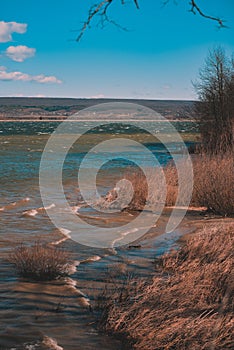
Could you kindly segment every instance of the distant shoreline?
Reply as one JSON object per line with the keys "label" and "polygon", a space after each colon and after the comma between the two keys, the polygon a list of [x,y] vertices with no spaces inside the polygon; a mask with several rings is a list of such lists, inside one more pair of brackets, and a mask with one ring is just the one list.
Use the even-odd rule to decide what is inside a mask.
{"label": "distant shoreline", "polygon": [[[146,108],[152,115],[156,112],[157,115],[161,114],[162,118],[166,117],[168,120],[179,121],[185,121],[193,119],[194,101],[186,100],[152,100],[130,99],[74,99],[52,98],[0,98],[0,121],[47,121],[63,121],[77,113],[81,118],[85,117],[80,112],[87,109],[93,114],[86,115],[91,121],[98,116],[92,113],[96,111],[95,106],[109,104],[110,107],[112,103],[117,104],[119,103],[125,105],[126,103],[137,108]],[[116,116],[120,119],[127,117],[124,112],[121,112]],[[103,118],[106,122],[106,117],[113,117],[108,115],[104,112]],[[149,118],[149,114],[144,114],[145,118]]]}
{"label": "distant shoreline", "polygon": [[84,119],[70,120],[69,117],[64,117],[64,119],[37,119],[0,119],[0,122],[62,122],[66,121],[83,122],[165,122],[165,119],[169,122],[195,122],[194,120],[190,119],[166,119],[168,118],[156,120],[152,119],[112,119]]}

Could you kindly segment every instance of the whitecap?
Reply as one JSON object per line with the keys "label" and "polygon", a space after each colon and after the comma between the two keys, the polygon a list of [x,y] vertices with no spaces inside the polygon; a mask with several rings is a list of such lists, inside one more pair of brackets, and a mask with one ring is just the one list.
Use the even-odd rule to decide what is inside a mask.
{"label": "whitecap", "polygon": [[9,210],[24,204],[25,203],[26,203],[31,200],[29,199],[31,198],[27,197],[25,198],[24,198],[18,201],[10,203],[2,207],[0,207],[0,211]]}
{"label": "whitecap", "polygon": [[71,208],[74,213],[77,213],[80,208],[80,206],[72,206]]}
{"label": "whitecap", "polygon": [[35,217],[38,213],[39,212],[35,209],[31,209],[31,210],[24,211],[22,214],[22,216],[26,216]]}
{"label": "whitecap", "polygon": [[49,243],[52,245],[56,245],[60,244],[68,239],[72,238],[71,237],[70,235],[71,231],[63,228],[58,228],[60,232],[64,237],[54,242]]}
{"label": "whitecap", "polygon": [[48,349],[55,350],[62,350],[64,349],[60,346],[58,344],[56,340],[57,339],[50,338],[52,337],[44,336],[44,340],[43,338],[42,344],[48,347]]}
{"label": "whitecap", "polygon": [[77,282],[71,278],[68,277],[64,279],[64,280],[67,286],[73,293],[77,294],[78,298],[78,302],[79,306],[90,308],[91,308],[91,306],[89,298],[81,291],[77,288]]}
{"label": "whitecap", "polygon": [[51,209],[55,207],[55,204],[53,202],[52,204],[46,207],[43,208],[46,210]]}
{"label": "whitecap", "polygon": [[136,232],[140,229],[137,228],[133,228],[132,230],[126,231],[120,234],[120,237],[119,237],[114,240],[113,241],[111,246],[112,246],[113,249],[115,244],[115,243],[122,240],[123,238],[129,234]]}
{"label": "whitecap", "polygon": [[52,204],[46,207],[40,207],[36,209],[39,211],[43,211],[41,212],[54,208],[55,206],[55,205],[53,202]]}
{"label": "whitecap", "polygon": [[84,260],[80,261],[80,263],[86,263],[99,261],[101,258],[100,256],[96,255],[97,256],[92,256]]}
{"label": "whitecap", "polygon": [[70,275],[74,274],[77,270],[77,266],[81,265],[80,264],[80,262],[76,260],[71,264],[67,264],[66,267],[66,269],[69,275]]}

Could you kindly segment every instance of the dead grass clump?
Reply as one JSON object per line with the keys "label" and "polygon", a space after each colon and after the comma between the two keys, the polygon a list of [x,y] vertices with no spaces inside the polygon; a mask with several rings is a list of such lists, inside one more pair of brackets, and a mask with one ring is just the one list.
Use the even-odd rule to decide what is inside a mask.
{"label": "dead grass clump", "polygon": [[67,253],[55,247],[50,247],[46,246],[39,242],[35,242],[32,246],[24,246],[23,244],[13,250],[9,257],[9,261],[14,264],[17,271],[20,276],[31,279],[41,281],[45,281],[57,279],[64,276],[68,275],[69,271],[70,263]]}
{"label": "dead grass clump", "polygon": [[234,345],[232,335],[234,331],[233,313],[234,309],[233,297],[234,289],[234,261],[233,257],[234,239],[233,225],[206,228],[188,242],[184,247],[177,252],[164,256],[157,262],[158,268],[156,275],[151,283],[141,283],[136,290],[128,289],[128,297],[123,300],[117,295],[112,292],[106,304],[102,319],[102,327],[105,331],[121,335],[136,349],[152,350],[159,349],[176,350],[187,349],[204,350],[213,349],[218,350],[233,349]]}
{"label": "dead grass clump", "polygon": [[148,186],[146,178],[143,172],[136,170],[132,172],[128,172],[125,176],[125,178],[131,182],[133,189],[134,192],[133,197],[131,201],[128,206],[128,210],[142,210],[145,206],[148,194]]}
{"label": "dead grass clump", "polygon": [[[191,201],[191,206],[206,207],[210,211],[225,216],[234,214],[234,178],[233,174],[234,164],[234,159],[232,154],[228,153],[223,155],[212,155],[204,154],[194,155],[193,160],[193,170],[194,174],[193,179],[194,183]],[[150,174],[150,184],[153,189],[148,197],[148,185],[145,177],[142,172],[135,171],[126,175],[126,177],[132,184],[134,191],[133,197],[127,208],[129,210],[142,210],[147,204],[149,208],[155,206],[158,202],[164,200],[163,189],[163,184],[157,182],[160,178],[157,173],[157,169],[153,169]],[[178,196],[178,176],[176,168],[173,163],[169,163],[164,169],[167,190],[165,204],[167,206],[174,206]],[[180,185],[182,188],[179,205],[187,205],[187,176],[185,172],[180,180]],[[183,168],[183,160],[181,160],[181,165]]]}
{"label": "dead grass clump", "polygon": [[[142,171],[138,169],[132,169],[126,172],[124,177],[124,181],[115,188],[108,192],[104,199],[98,204],[104,207],[113,208],[117,208],[123,210],[134,211],[151,210],[160,207],[165,201],[166,191],[162,169],[158,168],[151,168],[146,170],[146,174]],[[131,185],[131,191],[129,186],[129,182]]]}
{"label": "dead grass clump", "polygon": [[125,179],[131,183],[133,190],[133,196],[131,202],[127,206],[126,210],[133,210],[140,211],[144,209],[153,210],[162,204],[164,204],[166,195],[166,190],[164,180],[163,171],[159,168],[151,168],[146,170],[146,176],[142,171],[134,170],[125,174]]}
{"label": "dead grass clump", "polygon": [[167,190],[166,201],[165,205],[168,206],[173,206],[175,205],[178,194],[178,176],[176,168],[174,163],[169,163],[164,169],[164,173],[166,178]]}
{"label": "dead grass clump", "polygon": [[205,154],[197,156],[196,155],[193,162],[194,172],[194,180],[193,203],[199,206],[204,206],[216,213],[223,215],[230,215],[234,213],[234,178],[233,174],[234,166],[234,161],[233,154],[231,154],[209,156]]}

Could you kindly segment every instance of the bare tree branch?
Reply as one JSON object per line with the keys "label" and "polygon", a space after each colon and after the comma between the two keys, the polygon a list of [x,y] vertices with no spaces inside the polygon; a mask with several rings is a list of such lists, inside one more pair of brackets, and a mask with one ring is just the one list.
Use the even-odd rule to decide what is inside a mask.
{"label": "bare tree branch", "polygon": [[81,38],[86,29],[90,24],[94,16],[99,13],[102,12],[102,14],[104,14],[106,13],[108,8],[112,1],[108,0],[104,0],[98,4],[96,4],[90,8],[87,20],[85,21],[80,33],[76,40],[76,41],[80,41]]}
{"label": "bare tree branch", "polygon": [[[126,28],[117,23],[108,16],[108,10],[110,6],[113,2],[116,2],[116,0],[102,0],[95,4],[91,7],[88,13],[88,16],[82,27],[78,36],[75,41],[79,42],[80,41],[83,35],[86,30],[90,25],[93,19],[96,15],[100,15],[101,18],[100,22],[103,28],[106,22],[111,23],[120,28],[124,30],[128,30]],[[201,9],[197,3],[197,0],[184,0],[188,2],[191,7],[190,10],[193,14],[197,14],[197,12],[200,16],[218,23],[220,28],[226,27],[224,24],[224,22],[221,18],[213,16],[207,14]],[[139,1],[137,0],[131,0],[134,4],[137,9],[139,9]],[[161,0],[164,6],[168,4],[171,0]],[[121,4],[124,5],[126,4],[125,0],[121,0]]]}
{"label": "bare tree branch", "polygon": [[[101,17],[101,25],[104,26],[104,23],[107,22],[111,23],[120,28],[124,30],[128,30],[109,18],[109,17],[107,13],[109,6],[116,0],[104,0],[92,6],[89,11],[87,20],[84,23],[82,28],[81,29],[80,33],[77,38],[76,41],[80,41],[85,31],[90,24],[93,19],[96,15],[100,15]],[[138,10],[139,8],[138,0],[133,0],[134,4]],[[124,5],[126,1],[122,0],[121,0],[121,4]]]}
{"label": "bare tree branch", "polygon": [[209,19],[217,22],[218,23],[220,28],[223,27],[225,27],[224,22],[221,18],[212,16],[205,14],[197,4],[195,0],[191,0],[190,4],[191,6],[190,12],[192,12],[194,14],[198,13],[201,16],[207,19]]}

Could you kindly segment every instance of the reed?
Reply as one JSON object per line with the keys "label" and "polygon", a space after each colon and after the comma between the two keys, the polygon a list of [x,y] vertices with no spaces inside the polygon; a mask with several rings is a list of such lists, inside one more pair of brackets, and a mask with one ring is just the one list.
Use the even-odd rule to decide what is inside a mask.
{"label": "reed", "polygon": [[[233,174],[234,166],[234,159],[231,153],[211,155],[203,154],[194,154],[192,158],[193,166],[193,181],[194,183],[191,201],[190,205],[197,207],[205,207],[211,212],[225,216],[229,216],[234,214],[234,178]],[[157,169],[153,169],[150,173],[149,177],[153,190],[148,196],[148,184],[143,173],[138,171],[130,172],[126,174],[125,178],[131,182],[134,190],[134,195],[126,210],[143,210],[146,204],[153,207],[159,201],[164,197],[162,191],[163,185],[159,183]],[[164,169],[166,184],[166,192],[165,206],[174,206],[178,195],[178,175],[174,163],[169,163]],[[180,184],[185,195],[180,201],[179,205],[186,205],[186,174],[183,174],[183,178]],[[150,203],[146,203],[147,195]]]}
{"label": "reed", "polygon": [[138,287],[132,288],[134,281],[127,281],[125,290],[112,290],[108,295],[108,288],[105,297],[105,303],[100,323],[102,330],[118,335],[134,349],[154,350],[159,349],[175,350],[188,349],[203,350],[214,349],[218,350],[233,349],[233,342],[232,335],[234,331],[233,313],[234,309],[233,297],[234,287],[233,279],[234,263],[233,255],[234,239],[233,224],[225,225],[216,226],[209,226],[204,229],[192,239],[187,242],[180,250],[166,255],[156,261],[156,271],[153,280],[135,281]]}
{"label": "reed", "polygon": [[36,242],[31,246],[27,246],[22,244],[18,247],[17,247],[10,253],[9,260],[15,267],[18,274],[22,277],[40,281],[45,281],[52,280],[60,278],[69,274],[70,262],[68,255],[66,252],[56,247],[50,247],[46,246],[40,242]]}
{"label": "reed", "polygon": [[193,161],[194,173],[194,188],[192,201],[194,205],[203,206],[207,207],[207,209],[215,213],[223,215],[230,215],[234,214],[234,175],[233,177],[234,169],[234,159],[232,153],[227,153],[223,155],[219,154],[214,155],[202,154],[195,157]]}

